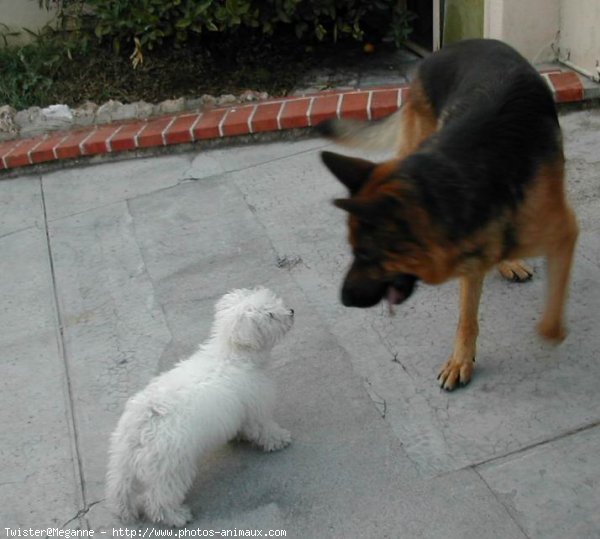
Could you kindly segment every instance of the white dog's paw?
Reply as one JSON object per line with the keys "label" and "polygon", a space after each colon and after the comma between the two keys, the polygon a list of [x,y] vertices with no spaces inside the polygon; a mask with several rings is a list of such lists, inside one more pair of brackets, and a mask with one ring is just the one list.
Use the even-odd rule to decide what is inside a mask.
{"label": "white dog's paw", "polygon": [[266,433],[260,444],[262,448],[265,452],[270,452],[282,449],[287,446],[291,443],[291,434],[288,430],[278,427],[278,430],[272,430]]}
{"label": "white dog's paw", "polygon": [[182,505],[177,508],[169,509],[165,510],[161,519],[166,525],[177,527],[182,527],[193,520],[193,516],[190,508],[186,505]]}

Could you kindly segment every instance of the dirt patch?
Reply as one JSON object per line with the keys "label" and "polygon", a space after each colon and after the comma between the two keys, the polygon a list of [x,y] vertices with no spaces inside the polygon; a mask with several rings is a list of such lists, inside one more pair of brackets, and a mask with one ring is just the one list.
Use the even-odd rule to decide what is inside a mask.
{"label": "dirt patch", "polygon": [[169,47],[145,52],[143,64],[133,70],[127,54],[115,54],[109,47],[96,47],[90,52],[73,54],[71,60],[64,60],[52,77],[52,85],[46,91],[40,106],[58,103],[76,106],[88,100],[99,103],[112,99],[127,103],[143,100],[154,103],[173,98],[199,96],[204,95],[239,94],[247,89],[266,92],[271,95],[285,95],[299,83],[305,74],[320,64],[325,58],[344,50],[360,50],[360,43],[347,43],[335,48],[329,43],[307,48],[288,38],[267,41],[256,38],[240,38],[226,44],[208,43],[192,43],[183,47]]}

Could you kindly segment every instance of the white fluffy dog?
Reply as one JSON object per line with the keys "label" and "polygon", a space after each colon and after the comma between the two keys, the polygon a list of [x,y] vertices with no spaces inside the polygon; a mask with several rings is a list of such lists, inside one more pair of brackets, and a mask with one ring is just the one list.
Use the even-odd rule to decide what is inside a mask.
{"label": "white fluffy dog", "polygon": [[234,290],[220,299],[215,308],[215,318],[210,338],[190,357],[156,378],[144,389],[130,399],[111,439],[106,492],[107,501],[125,522],[145,515],[152,521],[181,527],[193,517],[183,501],[195,478],[199,457],[238,436],[255,443],[266,451],[279,450],[290,443],[291,435],[273,420],[272,413],[275,402],[274,386],[263,369],[270,357],[270,349],[292,328],[294,311],[285,307],[281,299],[266,288]]}

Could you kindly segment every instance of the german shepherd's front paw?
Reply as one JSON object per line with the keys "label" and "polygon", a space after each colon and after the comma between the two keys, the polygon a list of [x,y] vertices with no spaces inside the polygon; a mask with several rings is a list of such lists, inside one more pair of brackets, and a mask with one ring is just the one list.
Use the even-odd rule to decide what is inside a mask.
{"label": "german shepherd's front paw", "polygon": [[458,360],[451,356],[446,363],[442,367],[437,377],[441,388],[450,391],[454,390],[458,385],[463,386],[467,385],[470,381],[474,367],[474,363],[475,359]]}

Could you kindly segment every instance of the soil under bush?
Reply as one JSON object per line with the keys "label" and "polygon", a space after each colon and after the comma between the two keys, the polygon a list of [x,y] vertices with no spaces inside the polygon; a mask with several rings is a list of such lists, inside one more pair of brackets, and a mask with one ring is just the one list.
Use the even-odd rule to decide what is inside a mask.
{"label": "soil under bush", "polygon": [[144,62],[134,70],[129,59],[130,50],[117,54],[108,46],[95,45],[86,52],[72,52],[70,60],[64,52],[59,53],[61,57],[57,62],[56,53],[49,57],[53,60],[44,62],[30,75],[36,86],[30,89],[31,97],[13,91],[22,103],[11,103],[9,92],[0,92],[1,100],[19,108],[32,105],[43,106],[58,103],[77,106],[88,100],[98,103],[113,99],[126,103],[142,100],[154,103],[167,99],[190,96],[238,94],[247,89],[266,92],[271,95],[285,95],[298,84],[309,70],[321,65],[333,56],[347,53],[363,55],[362,44],[352,40],[336,43],[301,44],[292,36],[281,35],[267,39],[254,36],[240,35],[226,42],[211,41],[191,43],[177,47],[171,45],[144,52]]}

